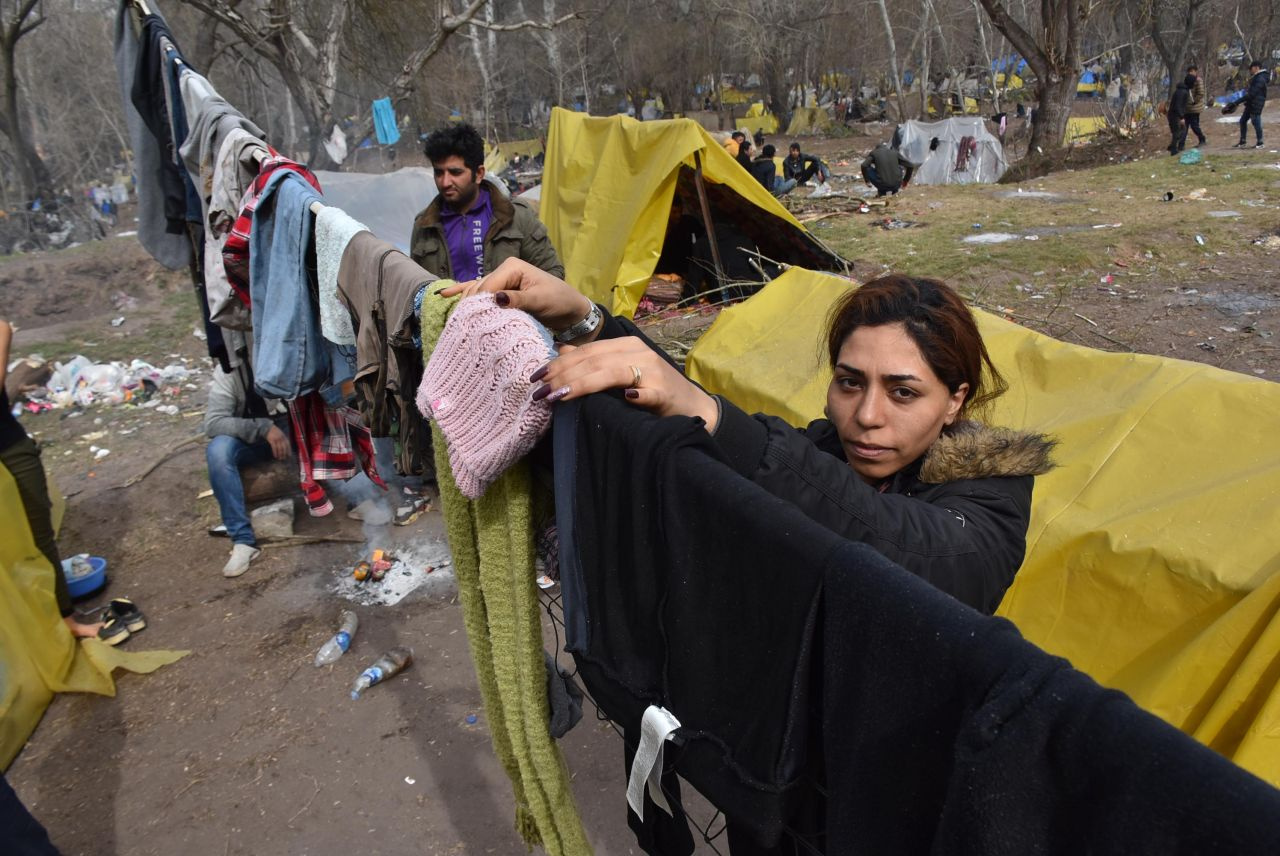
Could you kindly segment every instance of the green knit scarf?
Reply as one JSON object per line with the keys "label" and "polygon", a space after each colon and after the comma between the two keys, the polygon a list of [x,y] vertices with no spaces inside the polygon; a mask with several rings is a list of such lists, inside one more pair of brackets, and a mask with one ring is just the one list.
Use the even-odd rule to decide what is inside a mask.
{"label": "green knit scarf", "polygon": [[[435,422],[431,423],[437,481],[464,614],[464,620],[496,754],[513,785],[516,807],[516,827],[527,845],[541,844],[551,856],[584,856],[591,853],[570,787],[567,766],[549,731],[549,709],[537,590],[535,582],[530,473],[524,460],[509,469],[474,502],[461,495],[453,479],[444,436]],[[452,282],[433,283],[422,304],[421,329],[424,360],[429,359],[457,298],[441,298],[434,294]]]}

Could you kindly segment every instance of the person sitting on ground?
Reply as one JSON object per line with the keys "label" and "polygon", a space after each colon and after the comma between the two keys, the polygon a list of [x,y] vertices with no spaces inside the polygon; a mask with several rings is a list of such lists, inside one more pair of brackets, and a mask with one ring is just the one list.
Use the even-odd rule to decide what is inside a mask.
{"label": "person sitting on ground", "polygon": [[1239,121],[1240,140],[1234,147],[1245,148],[1248,126],[1251,121],[1254,127],[1256,140],[1255,148],[1263,148],[1263,135],[1261,114],[1265,106],[1269,76],[1258,61],[1252,61],[1249,66],[1250,76],[1245,94],[1243,98],[1244,110]]}
{"label": "person sitting on ground", "polygon": [[1023,561],[1035,477],[1050,470],[1053,441],[1042,435],[988,427],[979,418],[985,407],[1007,388],[991,360],[969,309],[952,289],[940,281],[890,274],[851,290],[834,305],[822,338],[831,373],[824,417],[799,430],[774,416],[745,413],[722,396],[713,396],[689,380],[629,322],[613,318],[565,282],[520,262],[508,262],[481,282],[454,285],[443,294],[493,293],[499,305],[527,311],[553,331],[586,330],[530,377],[538,385],[532,397],[554,403],[619,388],[628,402],[663,416],[697,417],[736,471],[799,508],[816,521],[847,538],[863,542],[955,598],[988,614],[993,613]]}
{"label": "person sitting on ground", "polygon": [[783,161],[783,178],[795,181],[797,186],[804,185],[816,176],[820,184],[827,181],[830,175],[829,169],[818,157],[802,153],[801,148],[798,142],[794,142],[790,145],[788,157]]}
{"label": "person sitting on ground", "polygon": [[1171,135],[1171,139],[1167,148],[1171,155],[1175,156],[1184,149],[1187,130],[1185,118],[1190,100],[1190,91],[1186,81],[1182,80],[1177,85],[1168,102],[1167,119]]}
{"label": "person sitting on ground", "polygon": [[888,144],[881,141],[861,164],[861,172],[865,180],[877,190],[877,198],[888,194],[895,194],[909,185],[915,166]]}
{"label": "person sitting on ground", "polygon": [[260,397],[254,388],[251,371],[245,363],[228,372],[216,368],[210,387],[203,429],[211,440],[205,448],[210,484],[219,507],[223,524],[233,545],[230,557],[222,571],[224,577],[233,578],[244,574],[260,553],[247,509],[240,469],[244,467],[289,458],[293,453],[289,435],[288,416],[282,402]]}
{"label": "person sitting on ground", "polygon": [[753,161],[751,170],[753,175],[762,185],[768,191],[775,196],[782,196],[794,189],[796,185],[795,179],[785,179],[778,175],[777,164],[775,160],[776,150],[772,144],[765,144],[761,151],[761,155]]}
{"label": "person sitting on ground", "polygon": [[[75,614],[56,541],[52,519],[52,508],[45,471],[42,465],[40,449],[13,415],[11,403],[4,388],[9,363],[13,329],[6,319],[0,318],[0,464],[10,473],[17,487],[36,548],[43,554],[50,564],[54,575],[54,591],[59,611],[68,629],[77,638],[99,637],[113,645],[116,639],[101,636],[106,626],[102,622],[83,622]],[[6,521],[6,526],[13,525],[12,521]]]}
{"label": "person sitting on ground", "polygon": [[736,159],[741,166],[750,174],[752,167],[752,158],[753,146],[751,141],[745,138],[740,142],[738,153]]}
{"label": "person sitting on ground", "polygon": [[414,220],[410,244],[412,260],[437,277],[464,281],[479,278],[510,257],[520,258],[560,277],[565,271],[543,223],[525,200],[510,198],[502,185],[492,179],[486,180],[483,139],[470,124],[457,124],[438,129],[428,137],[423,148],[432,165],[438,195]]}
{"label": "person sitting on ground", "polygon": [[739,130],[735,130],[725,142],[724,147],[727,153],[732,157],[737,159],[742,142],[746,140],[746,134]]}
{"label": "person sitting on ground", "polygon": [[1197,147],[1206,144],[1206,138],[1200,127],[1200,114],[1206,109],[1207,103],[1205,86],[1196,65],[1189,65],[1184,82],[1189,87],[1190,97],[1185,116],[1186,130],[1195,134],[1198,140]]}

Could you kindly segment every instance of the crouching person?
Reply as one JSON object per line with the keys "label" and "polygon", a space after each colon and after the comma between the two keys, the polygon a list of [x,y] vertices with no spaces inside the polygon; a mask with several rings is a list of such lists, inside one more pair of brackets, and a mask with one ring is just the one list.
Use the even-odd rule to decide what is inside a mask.
{"label": "crouching person", "polygon": [[260,553],[247,509],[240,471],[242,467],[289,458],[292,453],[285,407],[279,401],[264,399],[254,391],[251,371],[243,364],[228,373],[216,368],[210,389],[204,427],[210,441],[206,449],[209,480],[228,536],[233,544],[230,557],[223,569],[223,575],[230,578],[242,575]]}

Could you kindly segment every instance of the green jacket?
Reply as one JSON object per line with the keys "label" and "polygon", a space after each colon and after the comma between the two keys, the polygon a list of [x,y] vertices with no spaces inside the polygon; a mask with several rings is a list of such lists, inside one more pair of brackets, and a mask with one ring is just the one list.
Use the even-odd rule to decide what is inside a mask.
{"label": "green jacket", "polygon": [[[485,239],[484,268],[486,273],[492,271],[505,260],[512,257],[520,258],[560,278],[564,277],[564,267],[550,241],[545,227],[529,205],[521,200],[513,200],[486,181],[481,189],[489,193],[494,216]],[[410,245],[412,260],[429,272],[443,279],[453,279],[452,266],[441,220],[442,197],[438,197],[415,218]]]}

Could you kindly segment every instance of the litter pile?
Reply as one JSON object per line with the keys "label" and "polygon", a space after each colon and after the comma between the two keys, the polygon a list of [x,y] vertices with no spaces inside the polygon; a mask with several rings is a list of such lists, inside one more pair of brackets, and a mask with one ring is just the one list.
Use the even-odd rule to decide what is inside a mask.
{"label": "litter pile", "polygon": [[160,405],[160,400],[152,397],[159,393],[175,396],[180,392],[179,385],[186,384],[192,388],[188,381],[200,371],[180,363],[172,363],[161,368],[137,359],[126,365],[121,362],[95,363],[80,354],[65,363],[55,363],[45,387],[26,391],[26,409],[36,412],[49,409],[106,404],[111,405],[129,403],[150,407]]}

